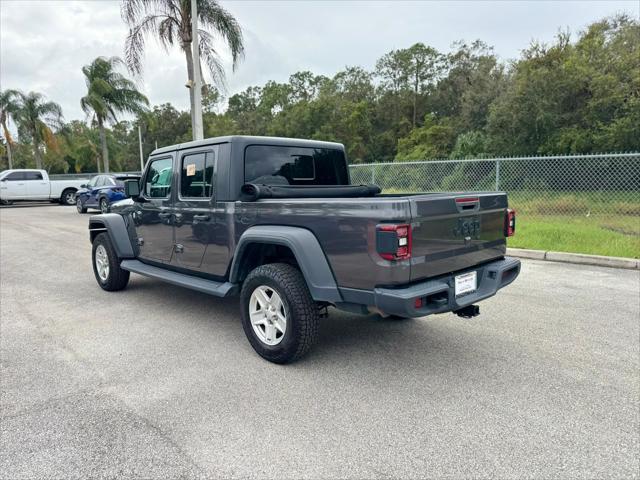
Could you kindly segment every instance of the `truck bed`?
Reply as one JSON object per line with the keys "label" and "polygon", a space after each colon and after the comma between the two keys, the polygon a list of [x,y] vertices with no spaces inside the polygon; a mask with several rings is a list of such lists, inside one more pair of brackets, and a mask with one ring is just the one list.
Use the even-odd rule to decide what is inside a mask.
{"label": "truck bed", "polygon": [[[504,232],[504,220],[507,207],[507,198],[504,192],[486,192],[466,193],[449,192],[443,193],[395,194],[356,198],[311,198],[261,199],[250,202],[238,202],[237,206],[241,225],[278,225],[301,226],[313,232],[318,239],[333,270],[339,286],[357,289],[371,289],[375,287],[412,283],[447,273],[454,272],[504,256],[507,247]],[[382,258],[376,250],[376,233],[378,225],[385,224],[410,224],[412,228],[412,252],[410,259],[389,261]],[[236,229],[236,241],[245,229]]]}

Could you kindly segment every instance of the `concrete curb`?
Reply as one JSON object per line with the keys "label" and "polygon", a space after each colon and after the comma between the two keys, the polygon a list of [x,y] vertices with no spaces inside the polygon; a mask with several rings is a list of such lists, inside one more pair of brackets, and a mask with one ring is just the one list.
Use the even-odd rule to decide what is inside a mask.
{"label": "concrete curb", "polygon": [[572,253],[548,251],[535,250],[512,248],[507,248],[507,255],[521,258],[578,264],[591,265],[615,268],[630,269],[640,269],[640,260],[629,258],[591,255]]}

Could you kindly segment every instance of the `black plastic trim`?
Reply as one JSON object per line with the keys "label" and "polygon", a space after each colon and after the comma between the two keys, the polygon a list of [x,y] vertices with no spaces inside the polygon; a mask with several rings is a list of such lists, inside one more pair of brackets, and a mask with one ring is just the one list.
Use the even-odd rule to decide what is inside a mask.
{"label": "black plastic trim", "polygon": [[143,263],[138,260],[123,260],[120,265],[122,269],[149,277],[157,279],[173,284],[219,297],[225,297],[233,295],[237,293],[237,285],[227,282],[218,282],[173,271]]}
{"label": "black plastic trim", "polygon": [[274,244],[286,246],[291,249],[300,267],[313,299],[317,301],[324,301],[332,303],[343,301],[325,255],[317,239],[312,232],[303,228],[296,227],[263,225],[252,227],[246,230],[241,237],[236,248],[230,271],[230,282],[238,282],[240,264],[247,246],[251,244]]}
{"label": "black plastic trim", "polygon": [[102,231],[106,230],[119,259],[135,258],[134,250],[128,233],[126,224],[124,219],[121,215],[113,213],[106,213],[108,214],[92,215],[89,219],[89,228],[90,232],[95,231]]}

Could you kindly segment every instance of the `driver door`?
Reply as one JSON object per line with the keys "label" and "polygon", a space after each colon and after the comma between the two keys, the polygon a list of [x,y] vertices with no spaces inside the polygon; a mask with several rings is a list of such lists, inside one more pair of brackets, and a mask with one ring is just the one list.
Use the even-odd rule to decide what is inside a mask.
{"label": "driver door", "polygon": [[8,200],[14,200],[26,198],[25,172],[12,172],[2,179],[2,183],[0,187],[2,190],[2,198]]}
{"label": "driver door", "polygon": [[142,189],[141,195],[142,201],[136,203],[137,207],[134,213],[134,218],[140,251],[139,257],[144,260],[161,263],[169,263],[173,254],[174,238],[172,215],[173,211],[173,190],[172,186],[174,182],[173,167],[174,158],[172,154],[150,159],[144,176],[141,183]]}

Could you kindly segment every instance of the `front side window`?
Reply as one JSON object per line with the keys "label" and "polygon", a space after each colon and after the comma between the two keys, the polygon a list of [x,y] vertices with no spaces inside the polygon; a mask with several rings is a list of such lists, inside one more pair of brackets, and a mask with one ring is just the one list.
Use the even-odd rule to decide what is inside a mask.
{"label": "front side window", "polygon": [[43,178],[41,172],[25,172],[25,179],[28,180],[43,180]]}
{"label": "front side window", "polygon": [[7,181],[21,181],[25,179],[25,177],[24,172],[12,172],[5,177]]}
{"label": "front side window", "polygon": [[150,164],[146,176],[144,190],[145,195],[150,198],[165,198],[169,196],[171,188],[172,172],[172,158],[163,158],[161,159],[153,160]]}
{"label": "front side window", "polygon": [[180,195],[184,198],[211,198],[213,190],[212,186],[214,166],[214,156],[213,152],[201,152],[199,153],[187,154],[182,157],[180,183]]}
{"label": "front side window", "polygon": [[91,188],[95,187],[97,183],[100,176],[94,176],[87,185]]}
{"label": "front side window", "polygon": [[348,175],[344,155],[341,150],[320,148],[252,145],[247,147],[245,151],[245,182],[274,185],[348,185]]}

